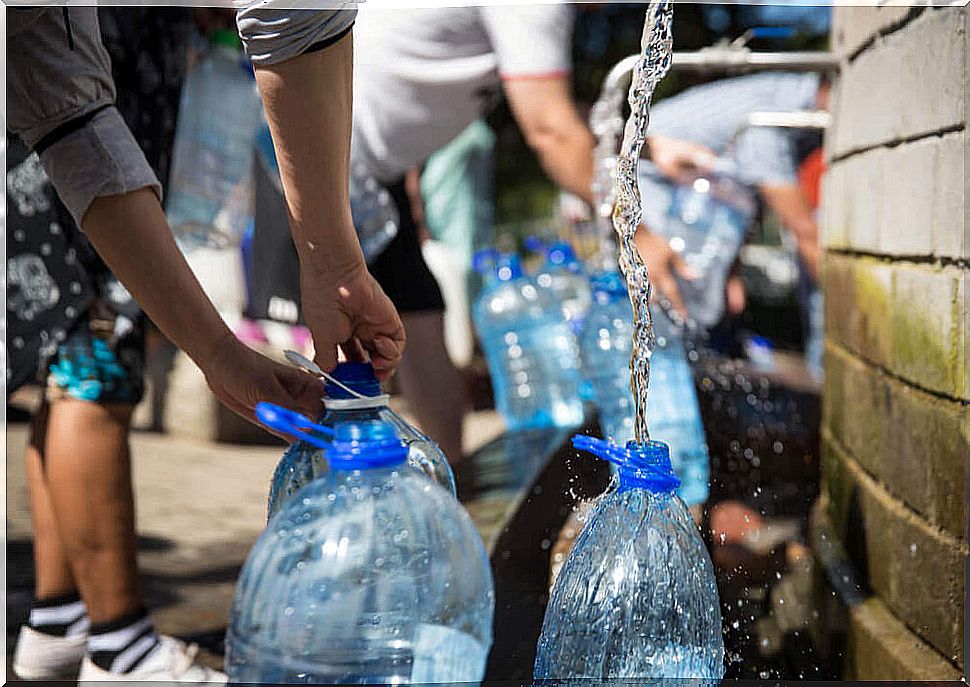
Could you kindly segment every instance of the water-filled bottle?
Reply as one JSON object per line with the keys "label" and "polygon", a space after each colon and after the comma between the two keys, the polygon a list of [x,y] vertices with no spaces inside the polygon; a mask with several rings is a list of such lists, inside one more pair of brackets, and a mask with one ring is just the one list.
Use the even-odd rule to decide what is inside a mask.
{"label": "water-filled bottle", "polygon": [[[690,506],[706,501],[709,491],[709,457],[699,404],[682,336],[658,308],[651,308],[658,334],[651,358],[650,381],[646,407],[647,423],[651,438],[667,443],[671,447],[673,467],[680,480],[679,494]],[[604,272],[593,277],[594,302],[588,314],[580,340],[584,375],[591,385],[603,435],[622,445],[634,438],[636,408],[630,385],[630,359],[632,354],[633,312],[624,279],[616,272]]]}
{"label": "water-filled bottle", "polygon": [[233,31],[219,30],[212,34],[211,45],[196,68],[189,73],[183,86],[174,144],[170,184],[167,190],[166,211],[169,223],[183,249],[202,246],[219,248],[238,245],[251,215],[253,143],[262,110],[250,63],[240,49],[238,36]]}
{"label": "water-filled bottle", "polygon": [[[455,478],[447,459],[437,444],[388,407],[388,397],[383,391],[370,363],[340,363],[330,374],[334,381],[328,380],[325,385],[324,414],[320,421],[321,425],[332,428],[341,423],[351,421],[382,420],[393,426],[398,436],[408,446],[408,464],[428,476],[454,496],[456,492]],[[268,514],[270,518],[301,488],[329,469],[324,451],[303,440],[299,440],[290,445],[273,474],[268,505]]]}
{"label": "water-filled bottle", "polygon": [[486,274],[491,273],[486,286],[473,307],[473,317],[489,369],[497,408],[502,415],[509,430],[554,426],[575,427],[583,421],[583,408],[580,391],[579,357],[575,338],[564,321],[557,305],[547,290],[538,288],[533,280],[524,275],[517,256],[478,253],[475,267]]}
{"label": "water-filled bottle", "polygon": [[535,665],[536,680],[585,678],[606,679],[666,679],[683,678],[720,679],[723,675],[724,652],[719,602],[713,567],[698,530],[682,500],[675,493],[677,479],[672,472],[667,446],[661,442],[629,443],[625,447],[590,437],[576,436],[574,445],[616,465],[616,484],[597,503],[556,580],[545,614]]}
{"label": "water-filled bottle", "polygon": [[705,503],[709,494],[710,458],[696,390],[683,336],[675,333],[658,334],[651,360],[651,371],[647,407],[647,423],[651,438],[667,443],[670,447],[672,463],[681,483],[678,493],[689,506]]}
{"label": "water-filled bottle", "polygon": [[591,292],[589,279],[584,272],[583,265],[576,255],[572,245],[564,241],[555,242],[547,246],[536,237],[528,237],[525,244],[529,249],[544,254],[544,262],[535,275],[535,281],[538,286],[551,292],[553,298],[559,306],[566,321],[574,333],[578,334],[582,327],[583,320],[591,304]]}
{"label": "water-filled bottle", "polygon": [[652,231],[668,237],[671,248],[680,255],[697,278],[688,280],[676,275],[678,286],[690,317],[703,328],[711,328],[723,317],[725,305],[725,281],[739,251],[756,210],[754,197],[750,189],[735,180],[736,169],[727,161],[722,160],[715,171],[696,176],[685,183],[673,183],[663,178],[647,164],[640,176],[641,195],[652,202],[644,202],[644,221]]}
{"label": "water-filled bottle", "polygon": [[330,430],[282,408],[259,404],[256,414],[268,427],[297,434],[326,452],[330,470],[301,490],[272,518],[246,560],[234,595],[226,643],[226,667],[231,681],[254,683],[393,684],[481,681],[492,636],[494,594],[490,569],[483,543],[467,513],[446,490],[406,466],[408,450],[389,423],[377,420],[342,423]]}
{"label": "water-filled bottle", "polygon": [[397,206],[387,190],[376,178],[369,174],[363,165],[358,163],[351,166],[349,193],[353,221],[364,256],[368,263],[380,255],[397,234],[401,222]]}
{"label": "water-filled bottle", "polygon": [[633,336],[633,312],[625,282],[618,272],[613,271],[598,274],[591,278],[593,303],[586,316],[579,339],[584,379],[590,384],[591,398],[599,411],[599,422],[605,437],[611,438],[621,445],[634,438],[634,423],[635,407],[630,384],[630,364]]}

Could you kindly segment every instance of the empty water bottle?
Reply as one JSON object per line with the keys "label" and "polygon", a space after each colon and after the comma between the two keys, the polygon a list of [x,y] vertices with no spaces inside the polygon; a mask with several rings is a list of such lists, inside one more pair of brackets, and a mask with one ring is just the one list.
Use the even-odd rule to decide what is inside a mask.
{"label": "empty water bottle", "polygon": [[556,580],[545,615],[535,663],[536,680],[587,678],[604,679],[720,679],[723,675],[724,652],[719,602],[713,567],[698,530],[683,502],[674,494],[677,481],[671,468],[667,446],[660,442],[628,443],[626,447],[585,436],[576,436],[574,445],[616,465],[616,486],[598,501]]}
{"label": "empty water bottle", "polygon": [[490,568],[483,544],[467,513],[448,492],[404,465],[409,451],[389,423],[374,420],[338,424],[332,431],[286,409],[260,403],[256,415],[275,430],[291,432],[326,452],[331,470],[304,488],[273,517],[247,558],[234,595],[226,643],[226,667],[231,681],[254,683],[401,684],[481,681],[491,640],[494,597]]}
{"label": "empty water bottle", "polygon": [[[456,487],[453,471],[441,449],[430,439],[389,408],[388,397],[383,391],[370,363],[340,363],[330,374],[334,381],[328,380],[325,385],[324,414],[319,424],[332,429],[339,423],[354,421],[382,420],[393,426],[398,436],[408,446],[408,464],[425,474],[454,496]],[[293,443],[284,454],[273,475],[267,512],[270,518],[300,489],[318,476],[328,471],[328,463],[324,452],[306,441],[300,440]]]}
{"label": "empty water bottle", "polygon": [[695,276],[692,280],[675,275],[679,289],[689,315],[700,327],[711,328],[723,317],[725,284],[729,270],[739,251],[756,210],[754,197],[748,188],[735,180],[736,169],[729,161],[721,160],[714,171],[693,178],[688,183],[674,184],[661,177],[648,163],[640,177],[641,195],[652,202],[644,202],[644,220],[650,230],[668,237],[671,248],[682,257]]}
{"label": "empty water bottle", "polygon": [[580,392],[579,358],[575,337],[565,323],[549,292],[536,286],[535,282],[524,275],[517,256],[480,252],[475,259],[477,269],[490,277],[483,292],[474,305],[473,316],[489,368],[497,408],[502,415],[509,430],[552,426],[575,427],[583,421],[583,408]]}
{"label": "empty water bottle", "polygon": [[584,318],[591,305],[591,292],[589,280],[571,244],[563,241],[555,242],[547,246],[536,237],[527,237],[526,248],[544,254],[544,262],[535,275],[535,282],[540,288],[549,290],[561,310],[565,320],[576,335],[580,332]]}
{"label": "empty water bottle", "polygon": [[211,46],[195,69],[190,72],[183,87],[174,144],[170,185],[167,191],[166,211],[169,223],[183,248],[202,246],[221,248],[238,244],[251,215],[252,187],[253,142],[262,111],[250,63],[240,49],[238,36],[233,31],[219,30],[212,33]]}

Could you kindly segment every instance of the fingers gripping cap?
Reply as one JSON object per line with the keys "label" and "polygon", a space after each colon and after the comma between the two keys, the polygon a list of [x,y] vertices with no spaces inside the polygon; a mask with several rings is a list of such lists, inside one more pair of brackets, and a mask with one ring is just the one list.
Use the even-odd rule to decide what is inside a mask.
{"label": "fingers gripping cap", "polygon": [[575,447],[618,466],[620,490],[640,488],[656,493],[670,493],[680,486],[680,481],[676,476],[672,467],[668,445],[658,441],[649,441],[641,445],[631,440],[624,448],[612,442],[584,435],[575,435],[572,442]]}
{"label": "fingers gripping cap", "polygon": [[[330,373],[332,377],[342,384],[363,396],[372,397],[382,395],[382,390],[371,363],[347,362],[340,364]],[[325,392],[328,397],[334,399],[351,399],[356,397],[345,389],[329,380],[325,384]]]}

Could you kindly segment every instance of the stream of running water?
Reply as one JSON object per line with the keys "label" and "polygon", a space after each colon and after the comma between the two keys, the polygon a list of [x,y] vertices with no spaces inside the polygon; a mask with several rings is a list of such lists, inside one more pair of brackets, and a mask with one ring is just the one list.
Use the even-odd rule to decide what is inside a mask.
{"label": "stream of running water", "polygon": [[613,223],[619,246],[619,267],[626,280],[634,314],[634,329],[631,362],[631,389],[636,404],[635,439],[640,444],[650,439],[646,418],[647,397],[650,378],[650,360],[655,343],[652,318],[649,305],[652,291],[648,271],[639,254],[634,238],[643,217],[638,182],[638,163],[649,125],[650,107],[655,88],[668,71],[672,60],[672,29],[673,1],[666,0],[648,5],[641,42],[641,58],[635,67],[628,97],[631,112],[626,124],[615,168]]}

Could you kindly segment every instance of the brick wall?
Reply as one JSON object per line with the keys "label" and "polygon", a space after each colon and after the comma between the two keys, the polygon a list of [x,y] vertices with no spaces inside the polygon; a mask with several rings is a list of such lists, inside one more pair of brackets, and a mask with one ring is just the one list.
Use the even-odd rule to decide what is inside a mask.
{"label": "brick wall", "polygon": [[826,373],[823,421],[823,488],[816,514],[824,519],[865,577],[873,596],[848,611],[847,676],[859,679],[938,679],[959,677],[964,664],[964,572],[967,559],[966,490],[970,452],[968,326],[970,244],[967,219],[966,137],[968,65],[967,12],[964,8],[835,7],[833,19],[833,48],[842,56],[842,69],[833,94],[833,126],[825,140],[829,169],[824,182],[821,219],[825,253],[822,279],[826,305]]}

